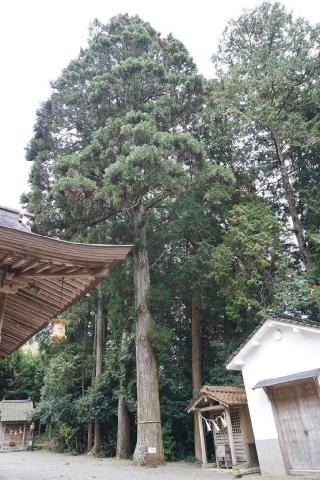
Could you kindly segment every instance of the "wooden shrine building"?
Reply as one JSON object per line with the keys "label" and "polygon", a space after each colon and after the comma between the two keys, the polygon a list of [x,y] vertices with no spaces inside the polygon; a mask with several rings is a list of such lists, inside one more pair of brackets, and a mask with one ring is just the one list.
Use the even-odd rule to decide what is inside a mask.
{"label": "wooden shrine building", "polygon": [[[196,414],[198,418],[200,435],[202,459],[202,465],[208,464],[207,446],[211,445],[213,454],[218,468],[230,468],[238,464],[257,465],[257,460],[253,434],[245,390],[245,388],[225,386],[203,386],[199,394],[187,407],[187,412]],[[206,432],[211,436],[211,441],[206,442]]]}
{"label": "wooden shrine building", "polygon": [[117,264],[126,257],[132,246],[128,245],[92,245],[68,242],[42,236],[32,233],[28,227],[21,222],[18,211],[0,207],[0,356],[4,357],[15,350],[97,284],[106,277]]}
{"label": "wooden shrine building", "polygon": [[33,409],[33,404],[32,400],[3,400],[0,403],[0,450],[7,450],[26,449],[32,442],[34,429],[34,425],[32,422],[31,417]]}
{"label": "wooden shrine building", "polygon": [[239,347],[229,359],[226,369],[241,371],[243,376],[261,471],[262,475],[280,477],[289,475],[314,475],[320,479],[320,322],[283,314],[270,313],[264,320]]}

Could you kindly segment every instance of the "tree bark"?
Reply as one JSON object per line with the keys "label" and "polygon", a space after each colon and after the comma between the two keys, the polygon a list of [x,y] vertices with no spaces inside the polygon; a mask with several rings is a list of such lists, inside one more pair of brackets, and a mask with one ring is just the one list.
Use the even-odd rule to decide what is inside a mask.
{"label": "tree bark", "polygon": [[116,457],[120,459],[127,459],[130,454],[130,428],[129,413],[127,407],[125,396],[126,386],[126,376],[127,366],[126,355],[128,352],[127,332],[125,328],[122,333],[121,348],[121,356],[122,361],[120,361],[120,378],[118,406],[118,415],[117,438],[117,442]]}
{"label": "tree bark", "polygon": [[[191,323],[192,327],[192,373],[193,395],[197,395],[200,391],[202,386],[202,368],[201,329],[200,297],[198,290],[193,290],[192,295],[192,319]],[[202,456],[200,436],[198,416],[194,413],[194,438],[195,458],[200,461],[202,460]]]}
{"label": "tree bark", "polygon": [[[95,377],[95,368],[96,350],[97,322],[97,315],[95,315],[94,330],[93,344],[93,348],[94,366],[92,370],[92,374],[91,385],[93,384]],[[93,446],[93,440],[94,426],[93,422],[88,423],[87,438],[87,452],[90,454]]]}
{"label": "tree bark", "polygon": [[280,171],[282,182],[286,197],[289,212],[292,222],[294,232],[304,265],[308,269],[310,261],[310,257],[309,250],[303,230],[299,217],[298,212],[296,205],[294,196],[294,192],[291,184],[288,171],[283,154],[281,147],[280,142],[276,135],[272,132],[272,136],[276,151],[277,157],[279,163]]}
{"label": "tree bark", "polygon": [[[103,370],[103,361],[105,341],[104,311],[104,298],[102,282],[97,285],[97,305],[96,328],[96,353],[95,374],[95,378],[98,379],[101,374]],[[94,437],[93,446],[91,451],[94,455],[99,451],[102,443],[102,432],[101,423],[97,419],[94,423]]]}
{"label": "tree bark", "polygon": [[88,425],[87,436],[87,452],[91,452],[91,450],[93,446],[93,424],[91,421]]}
{"label": "tree bark", "polygon": [[104,344],[105,342],[104,340],[105,334],[104,321],[104,296],[102,283],[99,283],[97,287],[97,310],[96,333],[96,360],[95,377],[98,378],[101,374],[103,370]]}
{"label": "tree bark", "polygon": [[118,419],[117,440],[117,444],[116,457],[119,459],[125,459],[129,458],[130,452],[130,426],[129,415],[124,394],[124,391],[120,391],[118,403]]}
{"label": "tree bark", "polygon": [[136,333],[136,355],[137,377],[137,443],[135,448],[134,457],[135,463],[143,465],[156,465],[164,462],[161,425],[158,378],[158,373],[155,355],[149,337],[149,330],[151,326],[151,316],[148,305],[148,293],[150,285],[150,279],[145,220],[145,211],[143,205],[139,205],[134,212],[134,224],[135,246],[133,255],[134,257],[134,271],[135,303],[137,312]]}

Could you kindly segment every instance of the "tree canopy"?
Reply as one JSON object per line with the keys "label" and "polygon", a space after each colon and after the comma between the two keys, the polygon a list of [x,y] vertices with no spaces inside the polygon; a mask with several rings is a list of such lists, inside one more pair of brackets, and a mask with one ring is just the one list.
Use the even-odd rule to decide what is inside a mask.
{"label": "tree canopy", "polygon": [[[185,46],[171,35],[163,36],[138,17],[119,15],[106,24],[92,22],[87,45],[52,84],[51,96],[38,109],[33,135],[27,147],[27,160],[31,161],[30,190],[22,199],[27,209],[34,214],[33,229],[39,233],[82,242],[134,244],[133,254],[113,271],[106,282],[66,312],[68,342],[51,346],[45,334],[39,334],[40,353],[34,358],[20,352],[3,361],[1,387],[3,395],[32,396],[37,400],[36,419],[50,426],[50,434],[59,450],[85,452],[89,446],[93,428],[101,428],[101,441],[97,453],[127,458],[134,453],[135,462],[147,464],[198,455],[196,427],[184,408],[203,383],[241,385],[239,374],[225,371],[224,364],[229,354],[256,326],[270,309],[318,319],[320,258],[319,173],[319,28],[301,18],[295,19],[281,4],[265,2],[228,23],[213,59],[216,75],[210,80],[202,77]],[[102,367],[95,376],[101,314],[105,336]],[[148,452],[148,444],[156,447],[156,454]]]}

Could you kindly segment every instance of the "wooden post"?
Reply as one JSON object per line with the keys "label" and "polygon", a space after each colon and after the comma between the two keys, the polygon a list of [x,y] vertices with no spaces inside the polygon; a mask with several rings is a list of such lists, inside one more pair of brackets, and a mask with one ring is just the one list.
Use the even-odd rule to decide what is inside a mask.
{"label": "wooden post", "polygon": [[3,422],[3,434],[2,445],[2,449],[4,449],[5,443],[5,438],[6,424],[7,423]]}
{"label": "wooden post", "polygon": [[233,436],[231,419],[230,412],[229,408],[226,408],[225,411],[227,426],[229,442],[231,453],[232,464],[233,466],[236,465],[236,455],[234,441]]}
{"label": "wooden post", "polygon": [[200,412],[197,412],[198,421],[200,437],[201,451],[202,464],[205,466],[207,463],[207,454],[206,449],[205,438],[204,434],[203,425],[202,416]]}
{"label": "wooden post", "polygon": [[216,462],[216,467],[219,468],[219,463],[217,455],[217,442],[215,432],[214,426],[212,429],[213,443],[215,456]]}
{"label": "wooden post", "polygon": [[24,446],[25,440],[26,427],[26,423],[24,423],[23,435],[22,440],[22,447]]}

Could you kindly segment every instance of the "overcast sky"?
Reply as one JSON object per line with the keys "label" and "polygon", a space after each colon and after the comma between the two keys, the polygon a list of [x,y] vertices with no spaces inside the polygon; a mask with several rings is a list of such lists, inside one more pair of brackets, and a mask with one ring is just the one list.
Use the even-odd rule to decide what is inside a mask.
{"label": "overcast sky", "polygon": [[[0,5],[0,38],[1,52],[0,99],[1,156],[0,165],[0,204],[18,208],[20,195],[28,189],[28,172],[30,165],[25,159],[25,147],[32,135],[36,109],[50,94],[49,82],[57,77],[64,66],[77,55],[81,46],[85,46],[89,24],[95,17],[106,23],[114,15],[121,13],[137,14],[163,34],[172,33],[185,44],[193,56],[201,72],[208,77],[212,76],[211,56],[217,46],[217,42],[228,19],[239,14],[243,8],[250,8],[261,2],[255,0],[15,0],[1,0]],[[316,0],[283,0],[284,4],[297,15],[305,16],[313,23],[320,21],[320,2]]]}

